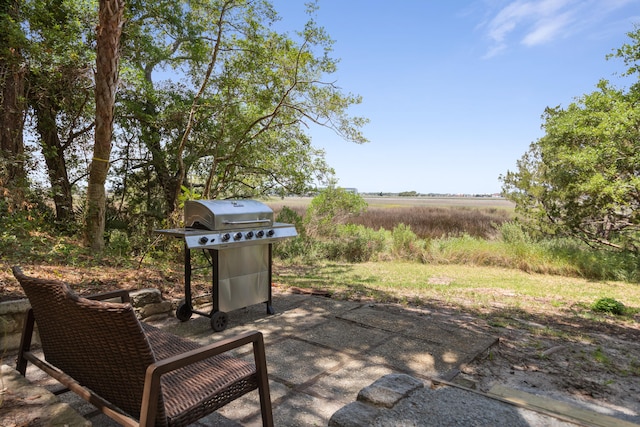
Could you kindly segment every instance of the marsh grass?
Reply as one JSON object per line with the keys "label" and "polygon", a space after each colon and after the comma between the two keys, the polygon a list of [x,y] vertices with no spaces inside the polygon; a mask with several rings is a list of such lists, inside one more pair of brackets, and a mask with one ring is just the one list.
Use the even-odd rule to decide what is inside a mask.
{"label": "marsh grass", "polygon": [[[640,259],[634,254],[591,249],[581,242],[565,238],[534,240],[513,219],[513,207],[501,200],[460,198],[456,199],[395,199],[379,198],[364,213],[349,219],[347,224],[336,224],[331,240],[316,235],[305,243],[297,241],[279,245],[281,254],[289,258],[299,257],[305,262],[314,262],[323,259],[352,262],[408,260],[432,264],[460,264],[501,267],[520,270],[525,272],[587,278],[597,280],[616,280],[640,283]],[[305,216],[306,206],[304,199],[295,199],[290,208],[288,199],[271,205],[276,212],[286,206],[301,218]]]}
{"label": "marsh grass", "polygon": [[496,235],[496,226],[512,219],[512,213],[504,209],[490,208],[450,207],[430,207],[418,207],[370,208],[360,216],[351,219],[352,223],[366,226],[374,229],[383,228],[387,230],[393,230],[399,223],[408,226],[420,239],[431,239],[449,236],[457,236],[466,235],[490,239]]}
{"label": "marsh grass", "polygon": [[[504,205],[486,206],[486,199],[478,200],[479,206],[474,208],[472,200],[462,200],[466,202],[463,206],[458,199],[451,199],[448,206],[444,205],[447,199],[440,199],[439,205],[421,205],[425,200],[415,200],[407,199],[395,204],[390,202],[384,203],[379,200],[369,203],[368,209],[360,215],[350,218],[348,223],[359,225],[376,230],[380,228],[391,231],[399,224],[403,224],[408,227],[421,239],[430,239],[466,235],[489,239],[495,237],[497,227],[504,223],[513,219],[513,209]],[[276,212],[280,212],[285,206],[304,218],[308,202],[303,199],[294,199],[268,203]]]}

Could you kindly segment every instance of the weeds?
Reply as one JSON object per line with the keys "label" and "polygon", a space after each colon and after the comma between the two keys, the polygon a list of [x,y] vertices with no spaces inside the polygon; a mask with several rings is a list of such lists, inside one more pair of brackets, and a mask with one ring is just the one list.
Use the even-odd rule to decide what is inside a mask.
{"label": "weeds", "polygon": [[618,301],[613,298],[608,297],[604,297],[599,299],[592,304],[591,307],[592,310],[597,312],[616,315],[624,315],[626,310],[624,304]]}
{"label": "weeds", "polygon": [[604,352],[600,346],[599,346],[593,351],[592,355],[595,361],[604,365],[609,365],[611,362],[609,358]]}
{"label": "weeds", "polygon": [[630,375],[640,376],[640,362],[636,357],[632,357],[629,362],[629,364],[627,374]]}

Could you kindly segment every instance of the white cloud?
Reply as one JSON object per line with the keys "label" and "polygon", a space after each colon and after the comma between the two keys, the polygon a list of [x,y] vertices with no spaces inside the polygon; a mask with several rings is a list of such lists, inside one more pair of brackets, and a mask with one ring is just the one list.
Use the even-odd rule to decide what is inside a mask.
{"label": "white cloud", "polygon": [[516,1],[501,10],[489,24],[488,34],[491,39],[498,43],[502,43],[504,40],[507,34],[514,30],[519,23],[530,13],[531,3],[528,2]]}
{"label": "white cloud", "polygon": [[559,16],[554,17],[550,19],[540,19],[531,30],[522,38],[522,44],[529,46],[533,46],[552,41],[566,29],[572,20],[570,13],[566,13]]}
{"label": "white cloud", "polygon": [[491,11],[492,18],[483,26],[487,36],[491,42],[485,58],[495,56],[504,51],[510,46],[518,44],[530,47],[549,43],[561,37],[569,37],[576,32],[595,25],[607,15],[629,4],[638,2],[638,0],[510,0],[506,5]]}

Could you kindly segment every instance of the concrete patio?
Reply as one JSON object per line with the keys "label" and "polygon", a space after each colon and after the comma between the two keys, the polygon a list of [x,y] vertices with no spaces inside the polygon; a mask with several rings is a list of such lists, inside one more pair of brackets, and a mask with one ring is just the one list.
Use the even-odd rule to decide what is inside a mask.
{"label": "concrete patio", "polygon": [[[433,379],[453,380],[462,364],[469,362],[497,342],[497,338],[475,329],[469,324],[453,324],[445,315],[425,310],[409,310],[398,306],[341,301],[318,296],[275,292],[273,304],[277,314],[266,315],[265,305],[261,304],[229,313],[229,326],[225,331],[213,333],[208,318],[195,315],[188,322],[180,322],[172,317],[151,322],[166,330],[205,344],[248,330],[260,330],[265,336],[274,417],[276,426],[298,426],[327,425],[333,414],[356,401],[359,391],[388,374],[407,374],[426,385],[418,394],[414,393],[412,399],[425,399]],[[257,392],[253,392],[194,425],[251,426],[261,425]],[[70,393],[59,396],[95,426],[112,426],[116,424]],[[26,377],[35,385],[51,388],[54,383],[35,368],[30,367]],[[520,417],[512,405],[483,396],[473,398],[482,398]],[[467,400],[469,391],[449,385],[445,387],[462,399]],[[459,409],[448,403],[447,410],[454,419],[456,413],[467,418],[464,405]],[[538,425],[566,425],[553,418],[544,416]],[[427,418],[423,423],[404,425],[432,425]],[[430,416],[417,410],[415,417]]]}

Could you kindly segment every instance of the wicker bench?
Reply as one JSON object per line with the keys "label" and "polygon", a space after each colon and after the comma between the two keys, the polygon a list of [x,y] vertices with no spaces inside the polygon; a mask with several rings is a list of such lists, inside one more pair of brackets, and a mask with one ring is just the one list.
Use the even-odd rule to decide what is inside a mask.
{"label": "wicker bench", "polygon": [[[118,291],[87,298],[78,297],[64,282],[28,277],[18,267],[13,267],[13,271],[31,304],[24,327],[17,363],[17,370],[24,376],[28,362],[34,364],[104,413],[124,426],[184,426],[196,421],[249,392],[258,389],[263,426],[273,425],[263,338],[261,332],[250,332],[203,347],[196,343],[165,332],[139,321],[136,317],[126,291]],[[253,363],[226,354],[246,345],[253,345]],[[39,358],[30,350],[34,324],[38,327],[44,360]],[[104,302],[115,297],[120,298],[122,303]]]}

